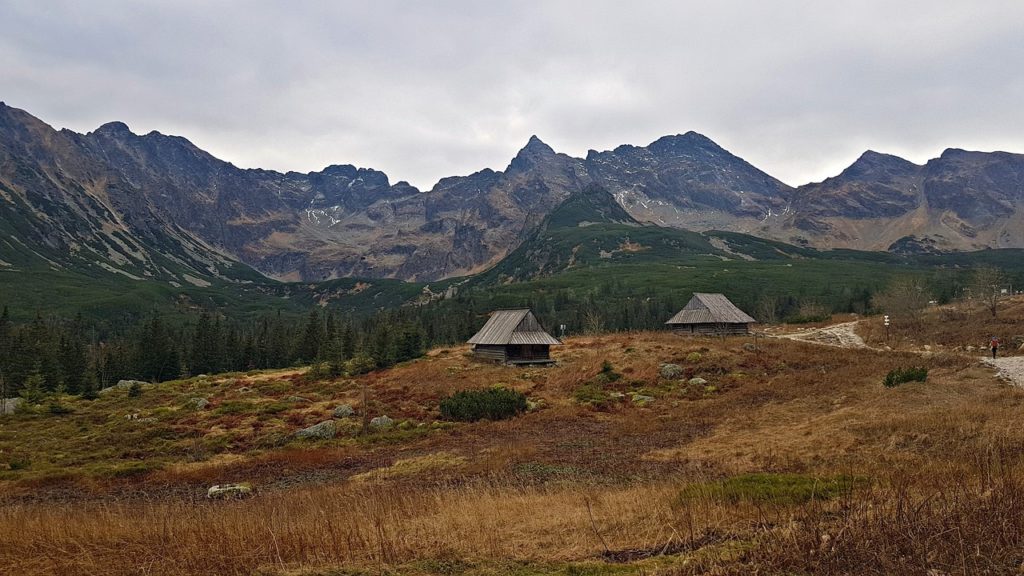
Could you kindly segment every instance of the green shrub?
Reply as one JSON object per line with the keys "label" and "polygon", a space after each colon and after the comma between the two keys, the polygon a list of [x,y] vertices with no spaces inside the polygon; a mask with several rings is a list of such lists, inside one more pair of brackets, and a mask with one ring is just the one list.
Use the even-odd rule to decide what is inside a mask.
{"label": "green shrub", "polygon": [[370,372],[377,368],[377,362],[374,358],[364,355],[358,355],[345,362],[345,372],[350,376],[356,376]]}
{"label": "green shrub", "polygon": [[605,360],[602,365],[601,370],[597,376],[598,383],[609,383],[617,381],[621,378],[621,374],[615,372],[613,367],[609,361]]}
{"label": "green shrub", "polygon": [[483,419],[494,420],[499,420],[511,418],[527,410],[527,400],[525,395],[517,391],[503,388],[491,388],[483,390],[463,390],[441,400],[440,405],[441,416],[447,420],[471,422]]}
{"label": "green shrub", "polygon": [[816,323],[828,321],[831,317],[829,314],[821,313],[823,314],[800,315],[800,314],[784,317],[783,322],[789,324],[801,324]]}
{"label": "green shrub", "polygon": [[9,469],[13,471],[20,470],[24,470],[28,469],[31,465],[31,460],[26,456],[18,456],[10,459],[8,463]]}
{"label": "green shrub", "polygon": [[72,413],[74,411],[69,407],[65,406],[56,401],[52,401],[48,406],[48,413],[55,415],[63,415]]}
{"label": "green shrub", "polygon": [[127,396],[130,398],[136,398],[142,395],[142,390],[141,385],[137,382],[135,382],[130,385],[127,392]]}
{"label": "green shrub", "polygon": [[598,407],[605,407],[610,403],[611,399],[610,395],[598,385],[593,383],[589,383],[581,386],[573,392],[573,397],[575,401],[581,404],[586,404]]}
{"label": "green shrub", "polygon": [[893,370],[888,373],[883,381],[883,385],[888,388],[896,387],[904,383],[914,381],[925,382],[927,377],[928,369],[923,367],[912,367],[908,368],[898,368]]}
{"label": "green shrub", "polygon": [[796,474],[751,473],[733,477],[719,482],[705,482],[690,484],[680,492],[679,499],[684,502],[704,498],[730,504],[736,504],[742,502],[757,504],[779,504],[790,505],[801,504],[814,500],[827,500],[850,493],[853,489],[866,483],[864,479],[844,475],[822,478]]}

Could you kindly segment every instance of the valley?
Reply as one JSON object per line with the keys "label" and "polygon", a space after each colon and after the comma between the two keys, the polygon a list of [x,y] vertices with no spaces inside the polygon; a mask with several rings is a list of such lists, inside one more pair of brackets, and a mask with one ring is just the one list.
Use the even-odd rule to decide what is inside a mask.
{"label": "valley", "polygon": [[[6,535],[0,565],[21,574],[136,574],[142,565],[148,574],[491,574],[746,573],[755,566],[773,573],[826,572],[837,568],[894,573],[924,569],[1010,574],[1019,564],[1019,536],[1020,411],[1024,405],[1024,389],[1006,384],[981,360],[974,332],[1008,334],[1024,326],[1024,299],[1007,300],[995,321],[975,305],[962,304],[928,311],[919,327],[899,325],[884,350],[877,340],[880,318],[859,319],[855,330],[872,348],[838,347],[786,339],[715,338],[689,339],[658,331],[572,337],[554,351],[554,368],[512,368],[472,361],[465,346],[435,348],[416,360],[360,376],[322,377],[302,369],[214,375],[102,393],[97,400],[57,397],[64,411],[38,409],[0,419],[1,532]],[[454,391],[496,386],[522,392],[529,400],[529,411],[507,421],[454,422],[440,417],[437,403]],[[240,501],[207,500],[209,485],[245,481],[256,495]],[[887,371],[906,366],[927,367],[927,381],[882,387]],[[302,439],[295,432],[323,421],[334,422],[332,438]],[[822,330],[850,331],[850,319],[839,316],[820,324]],[[387,415],[391,424],[363,430],[367,419]],[[943,321],[951,313],[967,320],[958,329]],[[918,511],[911,519],[898,512],[909,505]]]}

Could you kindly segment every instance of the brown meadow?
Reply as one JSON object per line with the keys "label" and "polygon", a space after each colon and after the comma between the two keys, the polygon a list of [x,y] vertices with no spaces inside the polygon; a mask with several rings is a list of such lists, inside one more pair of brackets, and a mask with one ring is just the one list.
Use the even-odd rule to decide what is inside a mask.
{"label": "brown meadow", "polygon": [[[108,397],[91,404],[66,401],[75,411],[67,416],[17,415],[0,426],[0,454],[29,454],[30,466],[4,472],[0,517],[0,571],[30,575],[450,574],[1017,574],[1024,563],[1024,505],[1021,495],[1024,454],[1024,392],[999,381],[971,355],[838,349],[773,339],[749,350],[750,339],[682,339],[658,332],[571,339],[555,353],[560,365],[550,369],[508,368],[475,363],[462,347],[431,351],[427,358],[352,380],[316,381],[294,374],[225,375],[210,382],[183,381],[146,389],[140,398]],[[436,423],[438,399],[457,390],[500,385],[524,392],[538,407],[512,420],[466,424]],[[332,440],[310,443],[289,437],[299,427],[328,418],[334,406],[347,401],[359,409],[363,383],[371,393],[367,411],[408,423],[385,432],[360,435],[357,424]],[[257,496],[242,501],[206,501],[207,485],[233,481],[252,481]],[[884,389],[881,380],[893,368],[913,365],[929,367],[928,381]],[[126,410],[149,416],[160,433],[141,431],[121,421]],[[679,363],[684,378],[668,381],[658,376],[661,362]],[[211,400],[207,411],[184,409],[187,399],[200,393]],[[594,384],[605,360],[622,378]],[[852,479],[837,493],[823,489],[837,479]],[[632,392],[655,398],[646,406],[629,400]],[[138,462],[152,465],[130,473],[113,473]],[[942,323],[937,311],[926,322]]]}

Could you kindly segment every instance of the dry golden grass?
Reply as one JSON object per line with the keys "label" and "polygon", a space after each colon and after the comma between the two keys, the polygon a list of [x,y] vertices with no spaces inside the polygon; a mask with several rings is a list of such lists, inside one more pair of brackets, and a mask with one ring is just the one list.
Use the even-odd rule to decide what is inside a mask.
{"label": "dry golden grass", "polygon": [[[970,357],[827,348],[799,342],[770,340],[754,351],[743,348],[746,339],[682,339],[668,334],[640,333],[573,339],[555,353],[560,365],[551,369],[498,367],[470,360],[464,347],[432,351],[427,358],[352,381],[316,382],[261,375],[216,387],[215,407],[238,397],[241,385],[257,389],[249,402],[269,405],[293,393],[313,400],[281,412],[219,415],[182,411],[163,414],[171,425],[206,435],[217,426],[236,440],[232,447],[200,457],[165,455],[163,468],[130,478],[95,476],[72,467],[66,476],[7,477],[0,512],[0,572],[25,575],[232,574],[553,574],[557,573],[740,574],[752,573],[881,574],[1011,574],[1024,562],[1024,515],[1019,480],[1024,458],[1024,391],[1006,386]],[[729,503],[710,497],[682,501],[677,497],[685,485],[748,472],[793,473],[819,479],[843,475],[866,479],[863,487],[840,499],[792,504],[772,502]],[[292,429],[323,418],[340,401],[358,405],[363,382],[371,389],[370,412],[410,421],[410,429],[309,444],[291,441],[268,447],[261,442],[266,429]],[[435,426],[438,399],[457,390],[501,384],[522,391],[543,407],[509,421]],[[644,407],[622,398],[585,406],[573,398],[580,387],[591,386],[606,359],[622,377],[596,387],[604,394],[639,392],[656,398]],[[257,495],[245,501],[209,502],[202,498],[208,484],[245,480],[253,482]],[[886,390],[880,382],[889,369],[913,364],[930,367],[929,380]],[[45,418],[28,418],[22,432],[6,427],[0,441],[11,442],[40,431]],[[681,364],[685,378],[669,383],[658,378],[661,361]],[[84,467],[107,462],[98,456],[79,455]],[[160,397],[179,405],[182,395],[169,389]],[[85,407],[64,424],[97,415]],[[142,453],[159,449],[158,439],[135,448]],[[709,383],[692,387],[686,380],[699,376]],[[36,455],[59,462],[59,453]]]}
{"label": "dry golden grass", "polygon": [[894,320],[887,339],[882,316],[867,318],[858,325],[858,333],[872,346],[889,346],[896,349],[912,349],[919,350],[925,345],[948,349],[962,349],[973,345],[978,356],[985,355],[991,336],[999,337],[1003,342],[1001,355],[1013,355],[1023,353],[1018,349],[1024,340],[1013,341],[1015,337],[1024,337],[1024,296],[1006,297],[1001,301],[995,318],[979,303],[964,302],[927,309],[921,322]]}

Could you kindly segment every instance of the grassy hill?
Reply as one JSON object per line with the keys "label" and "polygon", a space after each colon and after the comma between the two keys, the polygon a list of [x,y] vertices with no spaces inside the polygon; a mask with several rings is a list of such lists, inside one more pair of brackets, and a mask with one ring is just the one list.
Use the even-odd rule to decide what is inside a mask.
{"label": "grassy hill", "polygon": [[[1024,392],[999,381],[976,358],[958,353],[919,354],[946,322],[940,309],[925,318],[914,352],[830,348],[784,340],[769,340],[749,350],[750,339],[682,339],[660,332],[573,338],[554,350],[556,368],[510,368],[474,362],[463,347],[435,349],[426,358],[360,377],[330,379],[305,376],[303,370],[221,375],[142,387],[138,396],[119,388],[92,402],[69,398],[0,420],[0,570],[21,574],[133,574],[144,564],[149,574],[407,574],[420,575],[657,574],[922,573],[935,568],[950,574],[1011,573],[1019,567],[1024,504],[1019,497],[1024,435],[1018,423]],[[458,390],[501,386],[525,393],[533,408],[510,421],[459,423],[442,421],[438,401]],[[257,495],[239,502],[205,501],[206,487],[223,482],[250,482]],[[881,384],[888,370],[919,365],[929,368],[927,381],[887,389]],[[303,440],[293,436],[302,427],[333,419],[338,434],[333,439]],[[361,434],[363,415],[393,417],[393,428]],[[1024,321],[1024,302],[1005,307],[1003,322]],[[983,329],[996,329],[979,310],[958,309]],[[355,407],[353,417],[332,416],[341,403]]]}

